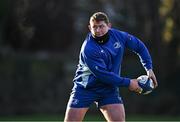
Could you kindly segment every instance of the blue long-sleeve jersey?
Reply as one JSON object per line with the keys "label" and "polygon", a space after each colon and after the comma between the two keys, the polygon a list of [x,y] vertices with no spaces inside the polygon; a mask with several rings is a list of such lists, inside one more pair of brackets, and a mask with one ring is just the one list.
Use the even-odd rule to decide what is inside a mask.
{"label": "blue long-sleeve jersey", "polygon": [[104,88],[114,88],[116,89],[121,86],[126,86],[128,87],[130,83],[130,79],[128,78],[122,77],[120,76],[121,70],[121,65],[123,57],[124,52],[126,48],[130,49],[138,55],[143,66],[146,70],[151,69],[152,69],[152,61],[149,53],[147,49],[143,43],[139,39],[134,36],[127,33],[128,32],[123,32],[112,28],[108,31],[109,36],[109,40],[105,43],[104,44],[100,44],[93,38],[91,33],[88,34],[81,48],[78,67],[76,71],[76,74],[73,80],[75,85],[74,84],[74,89],[78,88],[82,88],[100,90],[105,91],[101,89]]}

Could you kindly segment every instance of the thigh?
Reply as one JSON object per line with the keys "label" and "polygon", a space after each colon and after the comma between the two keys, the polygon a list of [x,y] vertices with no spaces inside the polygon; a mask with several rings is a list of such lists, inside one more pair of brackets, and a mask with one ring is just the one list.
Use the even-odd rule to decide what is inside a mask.
{"label": "thigh", "polygon": [[70,96],[68,103],[68,104],[67,106],[71,108],[89,108],[92,103],[94,103],[94,102],[97,98],[98,96],[93,92],[86,90],[80,90],[82,91],[78,90],[80,91],[73,91]]}
{"label": "thigh", "polygon": [[65,122],[72,121],[82,121],[87,111],[91,104],[95,101],[97,96],[93,93],[89,91],[85,90],[81,91],[73,91],[71,94],[70,98],[68,102],[65,116],[64,120]]}
{"label": "thigh", "polygon": [[125,114],[124,105],[122,104],[108,104],[103,106],[102,107],[101,105],[100,110],[103,114],[107,121],[119,121],[124,122],[125,120]]}
{"label": "thigh", "polygon": [[65,115],[64,122],[69,122],[78,121],[78,122],[83,120],[84,117],[88,109],[89,108],[73,108],[67,107]]}

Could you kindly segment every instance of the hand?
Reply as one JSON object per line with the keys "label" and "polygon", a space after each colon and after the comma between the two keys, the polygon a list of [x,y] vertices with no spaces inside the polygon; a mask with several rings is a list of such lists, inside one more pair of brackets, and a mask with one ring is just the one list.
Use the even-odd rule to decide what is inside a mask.
{"label": "hand", "polygon": [[150,70],[147,70],[147,73],[148,77],[152,79],[154,84],[154,88],[156,88],[158,85],[158,83],[155,75],[152,69],[148,69]]}
{"label": "hand", "polygon": [[138,80],[136,79],[131,79],[129,87],[130,92],[131,91],[133,91],[140,94],[142,92],[142,88],[138,85]]}

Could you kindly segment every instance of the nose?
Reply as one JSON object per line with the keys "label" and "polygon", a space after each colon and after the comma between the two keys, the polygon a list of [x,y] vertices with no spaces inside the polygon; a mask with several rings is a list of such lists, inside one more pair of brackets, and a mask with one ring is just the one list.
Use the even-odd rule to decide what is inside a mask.
{"label": "nose", "polygon": [[96,32],[100,32],[100,27],[97,27],[96,30]]}

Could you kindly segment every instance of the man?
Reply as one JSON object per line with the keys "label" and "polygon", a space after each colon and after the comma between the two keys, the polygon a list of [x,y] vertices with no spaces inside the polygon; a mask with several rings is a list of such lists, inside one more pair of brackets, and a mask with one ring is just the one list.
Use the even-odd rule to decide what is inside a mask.
{"label": "man", "polygon": [[153,79],[154,86],[157,87],[157,81],[152,69],[152,63],[150,55],[147,49],[143,43],[136,37],[125,32],[120,31],[112,28],[108,18],[106,14],[102,12],[97,12],[90,17],[89,26],[90,33],[87,36],[81,48],[78,67],[76,71],[76,74],[73,80],[74,82],[74,86],[68,103],[64,121],[66,122],[71,121],[82,121],[91,104],[95,102],[107,121],[125,121],[125,112],[123,102],[121,97],[119,93],[119,87],[128,87],[130,91],[133,91],[139,93],[141,89],[138,84],[137,79],[132,79],[119,76],[124,50],[127,48],[133,51],[138,54],[141,59],[141,62],[146,71],[148,76]]}

